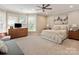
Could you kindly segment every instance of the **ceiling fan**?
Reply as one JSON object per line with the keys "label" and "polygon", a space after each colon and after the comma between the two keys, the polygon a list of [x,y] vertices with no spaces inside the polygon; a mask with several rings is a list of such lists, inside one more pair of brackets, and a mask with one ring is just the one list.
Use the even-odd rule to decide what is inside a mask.
{"label": "ceiling fan", "polygon": [[45,10],[52,10],[52,8],[49,8],[50,4],[42,4],[42,6],[36,6],[41,9],[37,9],[40,10],[42,9],[43,12],[45,12]]}

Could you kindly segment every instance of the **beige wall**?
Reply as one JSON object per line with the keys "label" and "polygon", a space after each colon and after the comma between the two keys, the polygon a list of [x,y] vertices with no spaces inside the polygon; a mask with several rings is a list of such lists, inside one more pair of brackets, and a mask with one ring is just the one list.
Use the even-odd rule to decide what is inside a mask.
{"label": "beige wall", "polygon": [[47,25],[50,25],[48,26],[53,27],[54,23],[53,20],[54,22],[54,16],[48,16],[47,19]]}
{"label": "beige wall", "polygon": [[64,14],[52,15],[47,17],[47,24],[50,24],[51,26],[51,28],[54,24],[53,19],[54,21],[55,17],[59,16],[63,18],[63,17],[68,16],[68,24],[78,24],[79,26],[79,11],[73,11],[75,12],[64,13]]}
{"label": "beige wall", "polygon": [[69,20],[68,18],[69,24],[78,24],[79,26],[79,11],[77,11],[75,12],[69,13]]}
{"label": "beige wall", "polygon": [[38,15],[37,18],[37,32],[41,32],[46,26],[47,22],[47,17],[45,16]]}

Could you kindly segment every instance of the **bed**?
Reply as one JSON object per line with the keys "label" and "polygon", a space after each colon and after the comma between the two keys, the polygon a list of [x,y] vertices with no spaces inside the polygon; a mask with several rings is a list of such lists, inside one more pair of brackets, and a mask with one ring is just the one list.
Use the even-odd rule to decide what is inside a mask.
{"label": "bed", "polygon": [[67,37],[67,31],[65,30],[43,30],[41,34],[42,38],[52,41],[56,43],[61,44]]}
{"label": "bed", "polygon": [[53,42],[61,44],[67,37],[68,33],[68,25],[54,25],[52,29],[50,30],[43,30],[41,34],[43,38],[47,39],[48,40],[53,41]]}

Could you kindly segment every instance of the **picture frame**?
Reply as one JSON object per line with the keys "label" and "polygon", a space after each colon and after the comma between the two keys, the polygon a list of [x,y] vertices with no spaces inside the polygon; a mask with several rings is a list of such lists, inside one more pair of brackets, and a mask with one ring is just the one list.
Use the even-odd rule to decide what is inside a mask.
{"label": "picture frame", "polygon": [[55,16],[54,23],[54,24],[58,25],[56,24],[60,25],[64,24],[68,24],[68,16],[66,16],[62,18],[59,16],[57,16],[56,18]]}

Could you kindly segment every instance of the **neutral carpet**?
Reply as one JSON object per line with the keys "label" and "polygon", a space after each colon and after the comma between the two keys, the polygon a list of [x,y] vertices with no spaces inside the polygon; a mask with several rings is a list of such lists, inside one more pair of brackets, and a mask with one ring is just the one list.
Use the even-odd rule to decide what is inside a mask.
{"label": "neutral carpet", "polygon": [[15,41],[17,44],[21,49],[25,55],[52,55],[50,54],[55,55],[60,55],[65,54],[63,55],[68,54],[66,55],[71,54],[69,55],[74,54],[79,54],[79,41],[68,39],[67,39],[60,45],[50,41],[43,39],[39,36],[30,36],[26,37],[15,39]]}

